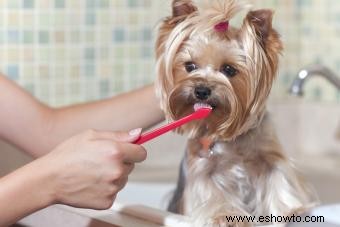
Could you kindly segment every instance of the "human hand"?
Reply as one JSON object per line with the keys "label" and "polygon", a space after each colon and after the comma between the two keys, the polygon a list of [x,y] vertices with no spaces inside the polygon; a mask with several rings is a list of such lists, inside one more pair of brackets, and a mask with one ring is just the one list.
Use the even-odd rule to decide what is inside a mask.
{"label": "human hand", "polygon": [[106,209],[112,206],[117,194],[125,185],[129,175],[134,167],[134,163],[143,161],[146,157],[146,152],[144,148],[138,145],[132,144],[140,135],[142,129],[136,129],[129,133],[123,132],[103,132],[91,130],[84,132],[69,139],[58,146],[50,153],[39,160],[45,163],[45,168],[53,173],[51,181],[47,183],[53,193],[54,203],[59,203],[77,207],[97,209]]}

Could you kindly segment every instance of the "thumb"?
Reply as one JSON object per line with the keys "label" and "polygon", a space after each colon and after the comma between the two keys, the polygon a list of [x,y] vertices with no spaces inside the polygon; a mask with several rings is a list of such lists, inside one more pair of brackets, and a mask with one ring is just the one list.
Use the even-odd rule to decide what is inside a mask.
{"label": "thumb", "polygon": [[141,134],[142,128],[136,128],[138,129],[134,129],[128,132],[114,132],[113,135],[113,139],[123,142],[127,142],[131,143],[135,141],[139,138]]}

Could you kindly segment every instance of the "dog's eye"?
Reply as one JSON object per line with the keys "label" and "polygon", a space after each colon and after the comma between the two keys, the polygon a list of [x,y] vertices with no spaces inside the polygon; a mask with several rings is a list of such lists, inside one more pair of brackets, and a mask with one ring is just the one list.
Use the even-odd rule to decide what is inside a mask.
{"label": "dog's eye", "polygon": [[228,77],[232,77],[234,76],[238,73],[237,68],[236,70],[233,66],[226,64],[224,64],[221,68],[221,73],[222,73]]}
{"label": "dog's eye", "polygon": [[186,62],[185,64],[185,68],[188,73],[189,73],[199,68],[197,66],[194,62]]}

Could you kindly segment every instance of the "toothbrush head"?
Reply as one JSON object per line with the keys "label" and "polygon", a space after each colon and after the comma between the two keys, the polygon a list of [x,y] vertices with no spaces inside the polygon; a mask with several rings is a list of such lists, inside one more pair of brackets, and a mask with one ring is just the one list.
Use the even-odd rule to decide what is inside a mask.
{"label": "toothbrush head", "polygon": [[195,118],[198,119],[202,119],[208,117],[212,111],[213,108],[208,104],[204,103],[196,103],[194,106],[195,113],[193,114],[195,114]]}

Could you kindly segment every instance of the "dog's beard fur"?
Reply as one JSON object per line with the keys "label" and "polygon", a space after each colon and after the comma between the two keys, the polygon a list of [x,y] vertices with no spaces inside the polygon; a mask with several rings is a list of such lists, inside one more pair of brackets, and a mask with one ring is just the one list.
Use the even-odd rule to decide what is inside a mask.
{"label": "dog's beard fur", "polygon": [[[268,127],[269,122],[265,115],[265,104],[277,71],[279,55],[283,47],[278,34],[272,27],[272,11],[268,10],[249,11],[240,28],[230,28],[224,32],[215,31],[214,27],[217,23],[231,19],[236,13],[249,6],[236,0],[218,0],[206,1],[206,5],[200,9],[190,0],[173,0],[173,15],[162,22],[156,45],[156,55],[158,63],[158,79],[156,85],[162,108],[169,120],[178,119],[192,112],[194,103],[202,102],[210,104],[214,109],[207,119],[190,123],[180,128],[177,132],[189,134],[188,152],[186,161],[188,172],[183,196],[177,211],[184,213],[198,212],[201,217],[213,218],[223,213],[270,214],[288,212],[305,205],[309,200],[304,189],[292,168],[291,164],[283,154],[274,134]],[[201,148],[197,141],[201,137],[208,137],[220,145],[215,147],[219,154],[219,159],[201,159],[198,154]],[[269,195],[286,196],[288,202],[267,199],[264,205],[257,209],[254,203],[264,200],[264,191]],[[202,101],[195,94],[195,89],[201,86],[208,88],[212,93]],[[236,75],[228,77],[220,71],[224,63],[236,69]],[[283,188],[279,192],[272,193],[265,187],[276,183]],[[186,62],[193,62],[198,67],[189,73],[185,67]],[[263,191],[254,189],[262,184]],[[216,200],[209,198],[209,194],[215,195]],[[200,225],[206,225],[200,218]],[[260,169],[257,165],[265,166]],[[230,184],[234,179],[235,185]]]}

